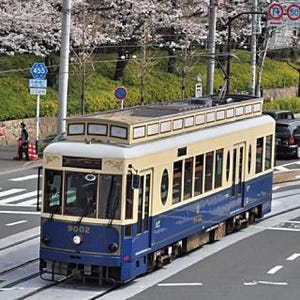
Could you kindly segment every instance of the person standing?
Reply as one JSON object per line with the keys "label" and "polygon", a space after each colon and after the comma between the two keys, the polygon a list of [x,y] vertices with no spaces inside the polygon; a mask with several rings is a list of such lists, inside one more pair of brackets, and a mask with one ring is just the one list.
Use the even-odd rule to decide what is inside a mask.
{"label": "person standing", "polygon": [[21,160],[22,160],[23,156],[23,152],[24,154],[25,152],[26,160],[29,160],[28,151],[28,134],[25,123],[23,122],[21,122],[20,126],[21,130],[20,139],[19,137],[18,144],[18,159]]}

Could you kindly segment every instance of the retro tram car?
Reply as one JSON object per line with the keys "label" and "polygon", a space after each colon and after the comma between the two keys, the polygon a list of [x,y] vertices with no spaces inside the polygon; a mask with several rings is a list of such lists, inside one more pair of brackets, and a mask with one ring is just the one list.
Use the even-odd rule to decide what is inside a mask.
{"label": "retro tram car", "polygon": [[242,95],[230,95],[230,101],[218,102],[212,98],[200,98],[119,110],[67,119],[66,140],[51,144],[44,149],[40,253],[40,274],[51,273],[54,280],[56,274],[76,276],[80,278],[94,277],[101,282],[108,280],[123,283],[167,263],[177,256],[215,240],[263,216],[271,210],[275,122],[270,116],[262,115],[263,99]]}

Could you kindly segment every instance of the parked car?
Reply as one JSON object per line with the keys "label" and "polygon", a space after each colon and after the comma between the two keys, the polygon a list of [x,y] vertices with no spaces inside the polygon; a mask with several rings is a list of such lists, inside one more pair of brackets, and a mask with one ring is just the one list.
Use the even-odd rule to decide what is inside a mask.
{"label": "parked car", "polygon": [[56,134],[49,135],[45,138],[40,141],[38,145],[38,155],[40,155],[40,157],[43,153],[43,151],[46,147],[48,145],[51,143],[60,141],[65,140],[65,132],[61,133],[56,135]]}
{"label": "parked car", "polygon": [[280,119],[276,121],[276,157],[291,157],[300,158],[300,117],[295,119]]}
{"label": "parked car", "polygon": [[272,117],[276,120],[283,119],[295,119],[294,113],[288,110],[263,110],[263,112],[261,113],[269,115]]}

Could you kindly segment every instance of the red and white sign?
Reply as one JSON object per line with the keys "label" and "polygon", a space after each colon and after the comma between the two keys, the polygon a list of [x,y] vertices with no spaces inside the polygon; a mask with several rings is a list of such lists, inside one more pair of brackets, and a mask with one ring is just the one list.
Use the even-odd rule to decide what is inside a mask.
{"label": "red and white sign", "polygon": [[279,20],[283,18],[284,10],[283,6],[281,4],[277,3],[272,3],[268,8],[268,18],[272,20]]}
{"label": "red and white sign", "polygon": [[287,11],[286,11],[288,19],[292,21],[296,21],[300,19],[300,6],[296,4],[292,4],[287,7]]}

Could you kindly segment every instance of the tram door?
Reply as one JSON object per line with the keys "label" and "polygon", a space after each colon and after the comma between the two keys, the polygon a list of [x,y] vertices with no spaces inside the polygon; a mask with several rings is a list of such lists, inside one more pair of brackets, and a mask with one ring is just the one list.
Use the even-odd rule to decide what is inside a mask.
{"label": "tram door", "polygon": [[138,243],[140,250],[150,247],[151,243],[150,218],[150,206],[152,202],[152,197],[151,193],[152,189],[152,172],[148,171],[140,175],[140,183],[138,191],[138,199],[137,222],[137,234],[136,238],[140,241]]}
{"label": "tram door", "polygon": [[231,193],[232,197],[234,197],[236,201],[236,205],[239,207],[243,207],[244,205],[244,183],[245,161],[245,144],[239,144],[234,146],[233,153],[233,158],[232,179],[232,184]]}

